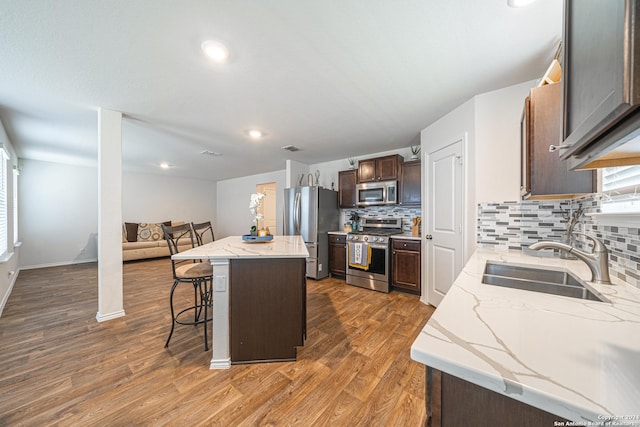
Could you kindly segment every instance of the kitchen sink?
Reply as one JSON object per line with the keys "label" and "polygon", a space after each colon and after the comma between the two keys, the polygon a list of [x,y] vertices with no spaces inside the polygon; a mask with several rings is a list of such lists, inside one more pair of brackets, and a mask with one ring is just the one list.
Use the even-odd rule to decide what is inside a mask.
{"label": "kitchen sink", "polygon": [[515,264],[509,264],[487,260],[481,283],[492,285],[569,297],[604,302],[609,302],[607,299],[571,273],[563,269],[547,268],[538,268]]}

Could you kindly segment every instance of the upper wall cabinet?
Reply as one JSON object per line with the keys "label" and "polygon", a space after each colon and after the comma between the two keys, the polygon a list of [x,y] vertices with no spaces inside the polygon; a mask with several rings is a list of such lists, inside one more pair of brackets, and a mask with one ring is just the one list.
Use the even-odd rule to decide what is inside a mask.
{"label": "upper wall cabinet", "polygon": [[630,141],[640,134],[640,0],[565,0],[564,23],[563,85],[562,98],[564,116],[563,143],[567,148],[561,156],[569,162],[571,169],[603,167],[630,164],[640,164],[640,144]]}
{"label": "upper wall cabinet", "polygon": [[392,180],[397,180],[400,166],[400,164],[403,160],[403,157],[399,155],[391,155],[372,159],[359,160],[358,165],[358,183]]}
{"label": "upper wall cabinet", "polygon": [[339,201],[339,208],[355,208],[357,205],[356,193],[357,173],[357,169],[340,171],[338,175]]}
{"label": "upper wall cabinet", "polygon": [[421,160],[402,163],[400,168],[399,185],[400,189],[399,190],[399,204],[403,206],[421,206]]}
{"label": "upper wall cabinet", "polygon": [[529,96],[525,101],[525,107],[521,127],[522,131],[523,171],[521,193],[524,198],[538,199],[553,198],[568,198],[584,193],[591,193],[596,191],[596,173],[592,171],[570,171],[567,163],[560,159],[557,152],[549,150],[550,145],[555,145],[559,141],[561,130],[561,87],[560,83],[554,83],[532,88]]}

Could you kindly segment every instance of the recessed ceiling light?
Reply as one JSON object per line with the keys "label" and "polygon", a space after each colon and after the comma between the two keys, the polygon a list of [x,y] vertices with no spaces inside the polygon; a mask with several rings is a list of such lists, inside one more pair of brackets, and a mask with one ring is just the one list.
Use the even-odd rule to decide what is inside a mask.
{"label": "recessed ceiling light", "polygon": [[171,166],[167,163],[165,162],[161,162],[163,163],[160,163],[160,167],[163,169],[169,169],[170,167]]}
{"label": "recessed ceiling light", "polygon": [[212,40],[208,40],[201,43],[201,48],[205,55],[210,59],[215,62],[219,63],[223,63],[227,61],[229,57],[229,52],[226,46],[218,41]]}
{"label": "recessed ceiling light", "polygon": [[262,131],[256,129],[252,129],[248,131],[248,135],[253,139],[259,139],[263,137],[264,135]]}
{"label": "recessed ceiling light", "polygon": [[508,5],[515,8],[524,6],[529,4],[535,1],[536,0],[507,0]]}

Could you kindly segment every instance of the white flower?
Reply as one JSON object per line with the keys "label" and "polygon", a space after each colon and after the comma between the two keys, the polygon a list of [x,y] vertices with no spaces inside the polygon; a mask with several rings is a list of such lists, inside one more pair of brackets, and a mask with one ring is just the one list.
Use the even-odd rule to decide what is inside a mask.
{"label": "white flower", "polygon": [[254,223],[264,218],[263,215],[258,213],[258,210],[261,204],[261,200],[266,196],[266,193],[253,193],[250,198],[249,208],[252,215],[254,215]]}

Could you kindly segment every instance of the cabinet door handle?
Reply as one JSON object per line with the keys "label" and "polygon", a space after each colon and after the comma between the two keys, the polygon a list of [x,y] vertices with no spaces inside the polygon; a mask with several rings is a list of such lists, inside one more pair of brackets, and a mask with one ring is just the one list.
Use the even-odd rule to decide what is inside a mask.
{"label": "cabinet door handle", "polygon": [[432,238],[432,235],[429,234],[425,236],[425,239],[428,240],[432,240],[433,236]]}

